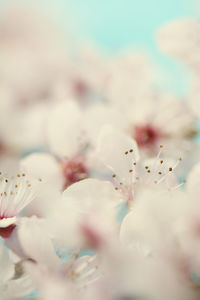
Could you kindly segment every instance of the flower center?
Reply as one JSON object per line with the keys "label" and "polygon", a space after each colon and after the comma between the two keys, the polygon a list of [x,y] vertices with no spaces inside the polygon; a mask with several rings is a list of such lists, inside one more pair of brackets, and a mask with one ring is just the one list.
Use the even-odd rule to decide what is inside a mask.
{"label": "flower center", "polygon": [[0,228],[0,235],[1,237],[7,239],[5,238],[9,238],[13,231],[16,226],[15,224],[11,224],[13,225],[9,225],[9,226],[4,228]]}
{"label": "flower center", "polygon": [[81,159],[77,158],[73,159],[72,159],[67,162],[64,162],[62,165],[63,174],[65,179],[64,189],[68,187],[70,185],[79,181],[87,178],[88,176],[88,170],[86,166]]}
{"label": "flower center", "polygon": [[81,99],[85,97],[88,93],[89,92],[89,88],[86,83],[82,80],[80,79],[76,79],[74,82],[74,90],[77,97]]}
{"label": "flower center", "polygon": [[149,124],[144,124],[146,125],[137,126],[135,127],[133,136],[137,143],[139,147],[142,147],[147,148],[156,146],[159,141],[160,137],[161,139],[161,134],[159,130],[151,125]]}

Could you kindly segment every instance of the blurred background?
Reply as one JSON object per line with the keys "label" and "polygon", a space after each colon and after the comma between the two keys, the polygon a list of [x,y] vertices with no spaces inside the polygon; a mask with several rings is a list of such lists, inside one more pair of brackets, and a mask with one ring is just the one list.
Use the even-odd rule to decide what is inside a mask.
{"label": "blurred background", "polygon": [[[189,75],[183,66],[172,59],[164,55],[159,51],[155,41],[155,34],[158,28],[167,22],[177,18],[192,17],[198,18],[199,14],[198,1],[192,0],[139,0],[47,0],[34,0],[33,3],[43,7],[43,10],[52,16],[57,22],[72,38],[75,43],[88,41],[109,52],[113,53],[129,47],[139,49],[146,51],[152,60],[156,62],[162,73],[162,84],[167,89],[181,96],[187,93]],[[1,0],[1,4],[7,3],[9,0]],[[26,0],[26,2],[31,2],[31,0]]]}
{"label": "blurred background", "polygon": [[[49,146],[46,135],[48,123],[54,123],[49,118],[49,109],[60,102],[74,99],[82,109],[98,102],[105,106],[110,105],[120,110],[127,108],[126,115],[130,112],[137,114],[131,117],[131,122],[137,119],[142,112],[142,123],[146,122],[147,118],[145,114],[158,116],[166,109],[162,109],[156,114],[156,101],[164,102],[160,98],[173,98],[181,100],[191,98],[198,102],[200,92],[199,87],[198,63],[194,68],[190,68],[168,52],[169,48],[162,51],[162,44],[175,48],[175,52],[184,48],[188,57],[198,58],[198,22],[192,21],[199,18],[199,3],[195,0],[142,0],[138,1],[134,0],[0,0],[0,151],[4,153],[11,152],[15,156],[17,152],[20,156],[36,150],[45,150]],[[167,37],[164,30],[163,39],[159,40],[158,33],[164,26],[174,20],[178,21],[187,18],[191,21],[176,31],[174,35],[174,26]],[[175,122],[179,113],[183,108],[183,102],[169,105],[171,113]],[[175,105],[181,105],[177,113],[174,108]],[[74,114],[64,117],[64,123]],[[96,123],[96,119],[92,113],[93,121],[91,127]],[[182,123],[186,124],[184,115]],[[55,130],[53,142],[57,134]],[[197,110],[195,103],[194,113]],[[191,56],[191,48],[194,52]]]}

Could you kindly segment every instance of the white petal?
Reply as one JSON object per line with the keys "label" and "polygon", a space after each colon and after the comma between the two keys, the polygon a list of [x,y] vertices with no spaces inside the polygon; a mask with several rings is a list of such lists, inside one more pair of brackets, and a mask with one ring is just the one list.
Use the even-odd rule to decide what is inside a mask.
{"label": "white petal", "polygon": [[103,126],[108,125],[110,125],[117,129],[122,130],[126,128],[127,126],[127,121],[122,114],[118,111],[108,106],[96,105],[91,108],[87,109],[86,113],[85,114],[85,130],[91,141],[95,143]]}
{"label": "white petal", "polygon": [[92,207],[100,209],[106,209],[106,206],[112,206],[114,207],[118,205],[121,199],[120,197],[120,193],[116,191],[111,183],[107,181],[103,181],[95,179],[85,179],[70,186],[64,191],[63,195],[63,199],[65,202],[65,199],[72,198],[75,203],[76,201],[76,203],[80,210],[86,211],[92,208]]}
{"label": "white petal", "polygon": [[33,284],[30,277],[27,275],[23,275],[23,276],[17,279],[11,280],[9,281],[7,286],[6,293],[7,297],[11,297],[8,299],[13,299],[13,294],[14,296],[14,297],[18,299],[19,296],[20,298],[26,296],[34,290]]}
{"label": "white petal", "polygon": [[53,153],[59,156],[64,157],[69,157],[78,153],[80,147],[81,129],[83,125],[81,121],[81,112],[78,106],[73,101],[70,101],[59,104],[52,109],[49,114],[47,130],[47,139],[49,146]]}
{"label": "white petal", "polygon": [[9,259],[8,255],[5,251],[1,245],[0,250],[0,267],[1,265],[0,272],[0,283],[5,282],[10,279],[14,276],[14,266]]}
{"label": "white petal", "polygon": [[53,246],[49,237],[48,237],[46,229],[44,220],[36,218],[37,217],[33,217],[31,218],[22,218],[19,224],[18,231],[18,235],[21,246],[24,252],[27,256],[27,257],[32,259],[39,263],[44,264],[45,264],[50,267],[56,267],[59,262],[59,260],[56,255]]}
{"label": "white petal", "polygon": [[11,217],[9,218],[5,218],[0,220],[0,228],[5,228],[13,224],[15,224],[16,220],[16,217]]}
{"label": "white petal", "polygon": [[181,58],[188,62],[193,57],[195,52],[199,49],[197,43],[200,30],[200,23],[193,19],[181,19],[183,20],[178,20],[168,23],[161,28],[158,33],[158,42],[160,47],[162,51],[170,55]]}
{"label": "white petal", "polygon": [[22,171],[31,177],[37,179],[41,178],[43,182],[45,182],[50,183],[54,185],[58,185],[58,187],[61,187],[63,183],[63,178],[61,170],[61,168],[58,162],[52,155],[45,153],[35,153],[25,157],[22,161],[21,159],[20,164]]}
{"label": "white petal", "polygon": [[196,198],[199,198],[200,190],[200,163],[197,163],[192,169],[188,176],[187,183],[187,190],[191,196],[196,196]]}

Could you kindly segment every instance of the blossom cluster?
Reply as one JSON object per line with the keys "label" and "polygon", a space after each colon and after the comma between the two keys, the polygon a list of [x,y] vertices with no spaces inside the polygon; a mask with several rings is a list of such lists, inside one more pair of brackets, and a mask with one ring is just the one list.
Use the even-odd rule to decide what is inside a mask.
{"label": "blossom cluster", "polygon": [[156,34],[157,44],[160,51],[185,65],[191,74],[191,88],[184,100],[160,88],[156,74],[156,68],[145,53],[129,50],[110,56],[90,46],[70,48],[70,40],[45,16],[30,6],[6,5],[0,17],[0,238],[0,300],[13,300],[33,299],[42,300],[170,300],[195,300],[200,298],[200,151],[198,143],[198,120],[200,116],[199,86],[200,72],[200,22],[190,19],[175,21],[160,28]]}

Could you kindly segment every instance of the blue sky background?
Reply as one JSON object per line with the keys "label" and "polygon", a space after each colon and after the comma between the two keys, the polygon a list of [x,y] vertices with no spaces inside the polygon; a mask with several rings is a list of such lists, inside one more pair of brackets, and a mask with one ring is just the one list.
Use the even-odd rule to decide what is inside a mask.
{"label": "blue sky background", "polygon": [[62,1],[50,0],[52,6],[59,5],[62,9],[62,20],[64,25],[65,20],[72,21],[76,29],[76,37],[90,40],[102,47],[110,51],[115,52],[131,46],[147,51],[152,58],[158,63],[162,71],[163,80],[167,88],[180,95],[186,94],[188,89],[188,75],[184,67],[180,64],[160,53],[156,45],[155,36],[156,30],[163,24],[176,18],[191,17],[195,17],[198,15],[193,0],[74,0]]}
{"label": "blue sky background", "polygon": [[[176,18],[191,17],[197,17],[198,13],[194,4],[196,0],[31,0],[44,5],[45,9],[51,13],[64,27],[72,28],[74,40],[88,40],[111,52],[115,52],[131,46],[147,51],[152,58],[157,62],[162,71],[163,82],[166,82],[166,87],[183,96],[188,90],[187,80],[188,82],[188,75],[183,66],[161,54],[157,48],[155,40],[155,32],[161,25]],[[0,0],[2,2],[6,2],[6,0]]]}

